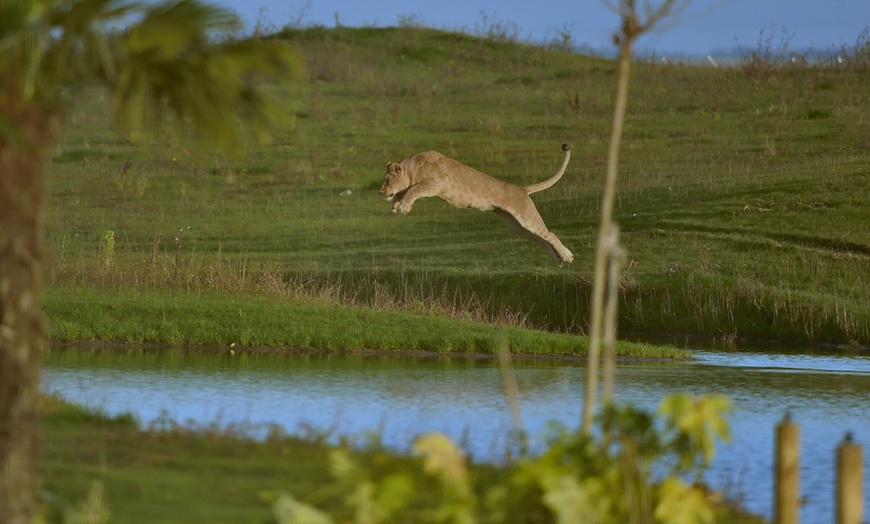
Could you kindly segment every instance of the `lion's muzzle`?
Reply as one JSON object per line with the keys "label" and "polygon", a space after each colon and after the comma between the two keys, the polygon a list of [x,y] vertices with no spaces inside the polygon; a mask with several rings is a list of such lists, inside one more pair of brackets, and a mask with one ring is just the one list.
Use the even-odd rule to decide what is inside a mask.
{"label": "lion's muzzle", "polygon": [[388,188],[382,187],[379,192],[382,197],[388,201],[392,201],[395,195],[395,192],[391,192]]}

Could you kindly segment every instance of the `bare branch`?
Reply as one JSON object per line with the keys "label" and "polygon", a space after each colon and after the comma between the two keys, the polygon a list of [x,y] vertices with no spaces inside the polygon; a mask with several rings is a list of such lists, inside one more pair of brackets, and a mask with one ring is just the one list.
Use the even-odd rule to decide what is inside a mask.
{"label": "bare branch", "polygon": [[[615,336],[616,301],[611,295],[607,317],[611,320],[605,320],[604,303],[607,263],[613,263],[613,271],[618,272],[618,259],[617,254],[621,252],[616,234],[617,228],[612,216],[615,198],[618,158],[627,101],[630,68],[631,46],[638,36],[648,31],[673,13],[676,7],[687,5],[688,0],[665,0],[656,8],[652,6],[651,0],[643,0],[643,20],[638,18],[636,0],[620,0],[616,7],[621,19],[621,29],[613,37],[620,49],[617,64],[617,78],[616,97],[607,162],[607,169],[601,205],[601,216],[596,249],[591,306],[588,359],[585,398],[582,414],[581,431],[587,435],[591,427],[598,388],[598,375],[602,334],[604,329],[606,345],[611,346]],[[609,397],[613,386],[613,373],[612,358],[609,354],[605,368],[605,398]],[[615,282],[618,273],[613,273],[610,280]]]}

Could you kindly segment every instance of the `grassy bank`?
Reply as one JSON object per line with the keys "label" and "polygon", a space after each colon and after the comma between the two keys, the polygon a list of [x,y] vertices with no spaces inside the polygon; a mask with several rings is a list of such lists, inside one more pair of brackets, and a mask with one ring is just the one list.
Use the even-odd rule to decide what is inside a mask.
{"label": "grassy bank", "polygon": [[[236,294],[290,286],[339,303],[464,315],[488,322],[514,318],[519,325],[573,333],[585,331],[592,254],[614,82],[613,64],[606,60],[493,39],[415,28],[313,28],[281,32],[307,57],[309,83],[268,86],[293,113],[273,145],[247,145],[232,159],[164,135],[134,143],[115,134],[103,95],[85,90],[52,158],[51,210],[47,219],[48,240],[56,255],[51,278],[55,326],[67,324],[79,288],[110,290],[109,297],[148,297],[150,292]],[[870,199],[870,78],[861,67],[795,66],[717,69],[638,61],[633,73],[616,214],[627,255],[621,279],[620,329],[637,333],[684,333],[710,336],[727,341],[750,339],[867,344],[870,334]],[[558,168],[563,141],[573,145],[572,162],[559,185],[534,197],[546,223],[577,256],[572,266],[556,268],[540,248],[512,236],[492,215],[455,209],[437,200],[421,200],[408,217],[394,217],[377,192],[386,163],[432,148],[508,181],[524,185],[548,178]]]}
{"label": "grassy bank", "polygon": [[[338,350],[355,352],[371,350],[394,352],[422,351],[452,354],[474,353],[493,354],[505,342],[514,354],[570,356],[584,356],[587,349],[587,338],[508,326],[502,326],[429,314],[340,305],[322,300],[255,295],[241,296],[213,293],[206,294],[76,288],[72,290],[50,289],[43,304],[50,319],[50,337],[57,342],[101,341],[178,346],[210,346],[237,351],[259,347],[267,347],[288,350]],[[618,355],[626,357],[687,358],[688,352],[667,347],[621,342],[617,350]]]}
{"label": "grassy bank", "polygon": [[264,443],[244,438],[244,432],[217,427],[185,428],[177,425],[158,431],[145,431],[130,417],[110,417],[51,398],[45,398],[42,410],[43,449],[40,460],[44,496],[51,504],[42,504],[54,515],[68,514],[81,510],[95,481],[101,482],[104,489],[100,501],[113,522],[139,523],[206,522],[268,522],[271,515],[269,505],[259,497],[263,490],[294,488],[305,494],[329,482],[330,476],[324,465],[328,448],[312,442],[281,436]]}

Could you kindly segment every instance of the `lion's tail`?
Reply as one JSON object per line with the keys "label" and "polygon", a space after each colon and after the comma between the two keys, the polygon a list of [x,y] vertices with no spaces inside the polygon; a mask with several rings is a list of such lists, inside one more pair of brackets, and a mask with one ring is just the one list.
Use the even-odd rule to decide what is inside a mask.
{"label": "lion's tail", "polygon": [[542,182],[524,187],[525,191],[529,194],[535,193],[549,188],[559,181],[566,169],[570,158],[570,146],[567,144],[563,144],[562,149],[565,154],[562,164],[558,172],[554,176],[547,180]]}

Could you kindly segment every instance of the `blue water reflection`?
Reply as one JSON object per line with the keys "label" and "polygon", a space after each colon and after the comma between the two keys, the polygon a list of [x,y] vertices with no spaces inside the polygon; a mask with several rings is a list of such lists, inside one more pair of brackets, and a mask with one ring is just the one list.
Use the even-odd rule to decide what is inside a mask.
{"label": "blue water reflection", "polygon": [[[100,356],[49,358],[44,370],[43,389],[58,392],[75,402],[102,408],[112,414],[131,412],[145,424],[164,415],[179,421],[267,424],[274,423],[293,433],[305,427],[332,431],[334,435],[362,436],[376,432],[391,447],[406,451],[413,437],[428,431],[443,431],[462,443],[476,460],[499,460],[504,454],[512,425],[497,366],[488,360],[362,358],[353,356],[271,356],[210,358],[207,365],[197,356],[137,360],[136,356],[104,354]],[[723,394],[736,406],[729,418],[734,436],[732,444],[721,444],[707,481],[741,499],[751,511],[771,516],[773,434],[776,423],[789,411],[802,428],[802,493],[809,497],[802,516],[807,523],[832,521],[834,450],[847,431],[853,432],[857,441],[867,447],[870,442],[870,358],[864,356],[801,355],[702,351],[693,363],[623,361],[617,371],[616,401],[654,410],[665,395],[678,392]],[[524,426],[530,434],[541,436],[553,420],[574,429],[578,427],[585,370],[579,362],[527,362],[514,365]]]}

